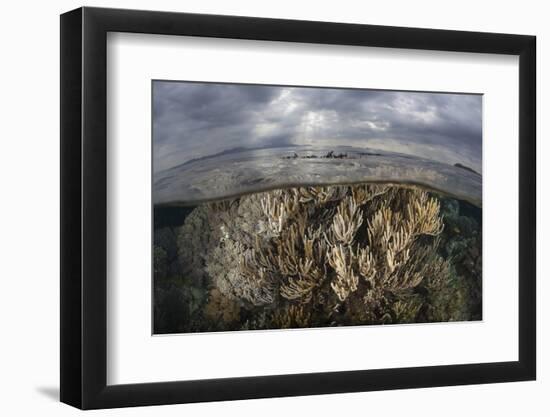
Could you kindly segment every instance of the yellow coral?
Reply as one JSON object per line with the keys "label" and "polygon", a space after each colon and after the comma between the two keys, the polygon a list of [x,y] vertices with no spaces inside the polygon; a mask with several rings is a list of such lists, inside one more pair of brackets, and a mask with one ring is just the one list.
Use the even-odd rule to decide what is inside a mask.
{"label": "yellow coral", "polygon": [[308,327],[310,322],[311,315],[310,311],[303,306],[290,305],[290,306],[280,310],[275,313],[273,318],[273,322],[277,328]]}
{"label": "yellow coral", "polygon": [[340,301],[345,301],[349,294],[357,290],[359,279],[353,267],[355,256],[351,247],[347,247],[342,245],[333,246],[327,254],[328,261],[330,265],[336,272],[336,277],[331,283],[331,287],[338,297]]}
{"label": "yellow coral", "polygon": [[353,242],[357,231],[363,223],[363,213],[353,196],[348,196],[342,200],[338,206],[336,215],[334,216],[331,230],[331,234],[333,242],[337,242],[349,245]]}

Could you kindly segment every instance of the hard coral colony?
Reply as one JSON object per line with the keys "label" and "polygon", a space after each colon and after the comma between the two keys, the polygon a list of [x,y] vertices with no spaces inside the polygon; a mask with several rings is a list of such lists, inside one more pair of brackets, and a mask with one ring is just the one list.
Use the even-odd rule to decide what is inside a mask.
{"label": "hard coral colony", "polygon": [[[155,307],[165,315],[155,315],[155,332],[168,332],[292,328],[465,320],[481,319],[481,239],[479,223],[460,213],[458,200],[448,199],[415,186],[383,184],[357,184],[290,188],[245,195],[238,198],[199,205],[187,215],[181,227],[174,229],[177,239],[177,250],[170,268],[166,266],[167,251],[157,242],[155,253]],[[475,250],[468,259],[464,244]]]}

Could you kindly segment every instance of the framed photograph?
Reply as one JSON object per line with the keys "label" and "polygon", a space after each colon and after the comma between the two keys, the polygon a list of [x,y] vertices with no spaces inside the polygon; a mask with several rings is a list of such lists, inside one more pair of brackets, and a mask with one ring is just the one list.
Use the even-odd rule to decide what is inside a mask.
{"label": "framed photograph", "polygon": [[82,8],[61,15],[61,402],[87,409],[533,380],[536,376],[535,187],[535,37],[531,36],[226,16],[93,8]]}

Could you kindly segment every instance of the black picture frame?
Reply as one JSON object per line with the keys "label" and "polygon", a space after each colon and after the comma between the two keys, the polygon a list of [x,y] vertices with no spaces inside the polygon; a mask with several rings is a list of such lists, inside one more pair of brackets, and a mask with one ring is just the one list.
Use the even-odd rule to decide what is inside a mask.
{"label": "black picture frame", "polygon": [[[536,38],[532,36],[305,21],[96,8],[83,7],[61,15],[61,358],[61,401],[82,409],[89,409],[336,393],[534,380],[536,376],[536,113]],[[106,300],[107,184],[106,40],[108,32],[122,32],[328,44],[517,55],[519,59],[519,348],[519,361],[471,364],[249,377],[107,386]]]}

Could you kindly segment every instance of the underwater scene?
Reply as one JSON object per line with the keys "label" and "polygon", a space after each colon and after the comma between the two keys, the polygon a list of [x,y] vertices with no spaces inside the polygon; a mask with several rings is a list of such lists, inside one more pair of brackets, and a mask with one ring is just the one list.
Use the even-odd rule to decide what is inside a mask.
{"label": "underwater scene", "polygon": [[[482,320],[482,230],[481,103],[480,96],[360,90],[154,81],[153,86],[153,313],[153,334],[160,334],[450,322]],[[314,130],[308,121],[313,107],[318,115]],[[351,119],[349,107],[352,103],[361,108]],[[234,130],[236,140],[227,145],[227,133]],[[287,111],[279,114],[278,104],[283,97]],[[405,114],[396,116],[404,99]],[[288,107],[297,118],[289,123]],[[461,110],[461,117],[451,118],[452,112]],[[266,117],[270,124],[269,136],[264,126]],[[359,120],[374,120],[374,127]],[[462,127],[470,122],[479,128]],[[338,124],[345,116],[348,124]],[[420,121],[413,118],[423,111]]]}

